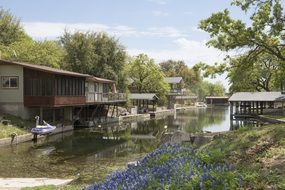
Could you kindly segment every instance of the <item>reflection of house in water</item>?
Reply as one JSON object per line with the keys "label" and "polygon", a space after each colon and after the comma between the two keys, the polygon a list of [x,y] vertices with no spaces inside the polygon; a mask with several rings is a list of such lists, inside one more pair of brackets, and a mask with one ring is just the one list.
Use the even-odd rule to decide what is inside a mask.
{"label": "reflection of house in water", "polygon": [[70,121],[84,121],[98,117],[106,117],[109,108],[113,105],[113,112],[116,112],[115,107],[126,102],[126,98],[125,94],[116,93],[115,81],[99,78],[84,74],[57,69],[45,66],[1,60],[0,61],[0,76],[1,80],[0,95],[0,109],[1,111],[27,119],[34,118],[35,115],[40,115],[40,117],[50,121],[61,121],[65,120]]}

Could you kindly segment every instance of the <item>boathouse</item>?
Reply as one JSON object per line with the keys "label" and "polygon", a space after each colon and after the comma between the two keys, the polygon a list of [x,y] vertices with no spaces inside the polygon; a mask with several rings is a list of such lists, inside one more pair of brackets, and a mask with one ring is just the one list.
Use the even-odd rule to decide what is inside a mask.
{"label": "boathouse", "polygon": [[45,66],[38,65],[4,60],[0,60],[0,77],[1,81],[0,92],[0,109],[1,111],[27,119],[33,118],[36,114],[47,120],[56,121],[60,121],[64,120],[73,121],[75,117],[82,117],[82,110],[85,116],[89,116],[95,109],[99,112],[97,105],[101,105],[101,108],[106,105],[122,103],[126,103],[126,95],[116,93],[116,89],[115,82],[110,80],[100,78],[84,74],[57,69]]}
{"label": "boathouse", "polygon": [[237,92],[232,95],[229,99],[230,107],[230,111],[231,117],[232,119],[240,117],[249,117],[251,116],[263,114],[264,112],[265,111],[283,108],[283,103],[285,100],[285,95],[280,92]]}
{"label": "boathouse", "polygon": [[155,111],[155,107],[159,99],[157,95],[154,93],[131,93],[129,96],[129,97],[132,102],[133,106],[137,106],[137,113],[146,113],[150,111]]}
{"label": "boathouse", "polygon": [[229,97],[223,96],[207,96],[209,97],[205,97],[205,101],[208,106],[228,106],[228,103]]}

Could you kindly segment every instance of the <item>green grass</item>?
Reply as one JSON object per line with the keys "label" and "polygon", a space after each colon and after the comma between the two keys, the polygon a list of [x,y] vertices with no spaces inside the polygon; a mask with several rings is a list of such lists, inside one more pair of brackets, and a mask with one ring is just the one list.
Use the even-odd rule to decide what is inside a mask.
{"label": "green grass", "polygon": [[8,125],[0,124],[0,139],[10,137],[12,133],[17,133],[15,134],[20,135],[27,134],[31,128],[35,126],[35,122],[34,121],[30,121],[24,120],[18,117],[6,114],[5,115],[1,115],[1,116],[3,119],[4,120],[8,120],[9,122],[9,124]]}
{"label": "green grass", "polygon": [[0,123],[0,139],[10,137],[12,133],[16,133],[18,135],[22,135],[27,134],[27,131],[22,129],[20,129],[14,126],[6,125],[1,125]]}
{"label": "green grass", "polygon": [[271,119],[276,119],[280,120],[285,121],[285,116],[283,115],[265,115],[263,116]]}
{"label": "green grass", "polygon": [[[246,185],[250,189],[262,189],[266,188],[279,189],[283,189],[285,185],[285,126],[280,124],[281,125],[273,125],[256,128],[254,127],[241,129],[236,131],[232,131],[219,136],[213,141],[199,148],[198,152],[202,160],[209,163],[225,162],[235,165],[239,172],[243,175]],[[210,153],[210,157],[205,156],[205,153]]]}

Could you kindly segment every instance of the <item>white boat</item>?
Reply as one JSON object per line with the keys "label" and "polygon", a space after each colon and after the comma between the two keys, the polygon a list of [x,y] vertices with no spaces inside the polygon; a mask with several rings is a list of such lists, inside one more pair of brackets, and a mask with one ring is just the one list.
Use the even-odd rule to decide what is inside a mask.
{"label": "white boat", "polygon": [[195,105],[197,107],[201,107],[206,108],[208,106],[203,102],[196,102]]}
{"label": "white boat", "polygon": [[31,129],[31,133],[41,135],[52,133],[52,130],[53,132],[56,128],[56,126],[53,126],[44,121],[43,120],[44,125],[39,125],[39,116],[37,116],[35,117],[36,121],[36,127]]}

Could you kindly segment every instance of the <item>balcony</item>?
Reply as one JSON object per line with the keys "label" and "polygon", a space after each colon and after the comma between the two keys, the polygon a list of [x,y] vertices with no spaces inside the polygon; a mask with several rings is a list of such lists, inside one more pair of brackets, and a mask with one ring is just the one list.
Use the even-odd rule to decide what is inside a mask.
{"label": "balcony", "polygon": [[84,105],[85,103],[85,96],[26,96],[25,94],[24,99],[24,105],[27,107],[54,107],[69,106]]}
{"label": "balcony", "polygon": [[86,103],[112,103],[121,102],[125,102],[127,101],[127,97],[125,93],[102,93],[88,92],[86,98]]}
{"label": "balcony", "polygon": [[186,93],[186,89],[171,89],[168,94],[169,95],[185,95]]}

